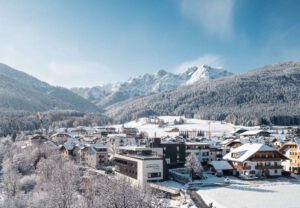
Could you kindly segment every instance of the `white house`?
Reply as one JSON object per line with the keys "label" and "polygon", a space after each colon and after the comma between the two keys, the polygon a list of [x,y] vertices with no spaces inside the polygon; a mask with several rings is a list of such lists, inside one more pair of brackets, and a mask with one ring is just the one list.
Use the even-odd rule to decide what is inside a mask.
{"label": "white house", "polygon": [[241,176],[281,176],[283,167],[281,162],[289,158],[287,158],[274,148],[266,145],[257,143],[255,144],[247,143],[233,150],[223,157],[224,160],[228,160],[231,164],[235,170],[236,175]]}

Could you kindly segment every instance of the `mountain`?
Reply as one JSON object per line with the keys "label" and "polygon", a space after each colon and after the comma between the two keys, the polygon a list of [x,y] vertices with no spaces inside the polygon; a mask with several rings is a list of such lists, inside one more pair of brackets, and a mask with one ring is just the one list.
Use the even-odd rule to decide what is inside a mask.
{"label": "mountain", "polygon": [[21,111],[34,112],[50,110],[55,109],[67,109],[76,110],[84,112],[99,111],[98,107],[67,89],[60,87],[56,87],[52,86],[33,77],[23,72],[14,69],[4,64],[0,64],[0,111],[4,112],[11,111]]}
{"label": "mountain", "polygon": [[144,116],[153,115],[187,115],[205,119],[225,120],[231,123],[249,125],[266,124],[289,125],[300,125],[300,62],[286,62],[267,66],[245,73],[237,75],[225,77],[208,81],[198,82],[191,85],[181,87],[175,90],[168,92],[164,92],[124,103],[120,106],[116,106],[108,110],[106,114],[121,122]]}
{"label": "mountain", "polygon": [[233,74],[221,68],[215,68],[205,65],[199,67],[191,67],[186,71],[179,74],[175,74],[161,70],[154,74],[146,74],[134,78],[130,78],[127,82],[119,82],[114,84],[110,84],[89,88],[73,88],[72,91],[100,107],[106,108],[115,104],[145,96],[162,92],[166,92],[177,88],[181,86],[190,85],[197,82],[202,81],[218,78],[231,75]]}

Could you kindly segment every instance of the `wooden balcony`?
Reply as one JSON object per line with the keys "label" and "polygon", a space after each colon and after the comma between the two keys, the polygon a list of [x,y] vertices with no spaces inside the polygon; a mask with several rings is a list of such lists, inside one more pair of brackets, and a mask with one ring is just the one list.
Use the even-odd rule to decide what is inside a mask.
{"label": "wooden balcony", "polygon": [[253,158],[251,158],[248,160],[254,162],[269,161],[281,161],[281,158],[271,158],[273,157],[266,158],[257,157]]}
{"label": "wooden balcony", "polygon": [[281,169],[284,167],[282,166],[255,166],[255,169],[260,170],[266,170],[277,169]]}

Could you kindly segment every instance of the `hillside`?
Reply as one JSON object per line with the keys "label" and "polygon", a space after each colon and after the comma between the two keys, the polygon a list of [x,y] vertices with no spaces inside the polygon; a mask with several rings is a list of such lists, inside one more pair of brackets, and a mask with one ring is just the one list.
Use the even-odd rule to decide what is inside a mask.
{"label": "hillside", "polygon": [[10,112],[19,111],[33,112],[44,111],[54,109],[67,109],[76,110],[84,112],[88,112],[99,111],[97,107],[88,101],[79,96],[67,89],[59,87],[55,87],[50,85],[35,78],[23,72],[14,69],[4,64],[0,64],[0,111],[5,112],[12,111]]}
{"label": "hillside", "polygon": [[115,106],[107,111],[107,114],[118,121],[122,122],[144,116],[151,115],[187,115],[199,118],[206,119],[225,120],[237,124],[251,125],[258,124],[267,124],[271,123],[281,125],[300,125],[300,62],[286,62],[284,63],[276,64],[263,67],[243,74],[216,79],[208,81],[198,82],[192,85],[182,87],[176,90],[169,92],[165,92],[124,103],[119,106]]}
{"label": "hillside", "polygon": [[176,89],[181,86],[190,85],[194,83],[222,77],[232,75],[232,73],[220,68],[215,68],[205,65],[199,67],[195,66],[188,69],[184,72],[178,74],[174,74],[160,69],[157,73],[153,74],[145,74],[137,77],[131,78],[125,82],[120,82],[113,84],[106,84],[106,85],[89,88],[73,88],[72,90],[79,95],[100,107],[106,108],[116,104],[120,104],[122,102],[136,99],[142,97],[162,92],[165,92]]}

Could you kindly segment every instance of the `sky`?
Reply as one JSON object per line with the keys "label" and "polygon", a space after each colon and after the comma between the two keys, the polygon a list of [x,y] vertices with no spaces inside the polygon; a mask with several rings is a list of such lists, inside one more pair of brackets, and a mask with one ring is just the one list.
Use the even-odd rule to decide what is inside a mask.
{"label": "sky", "polygon": [[161,69],[176,73],[180,73],[190,67],[205,64],[222,68],[235,73],[240,73],[269,64],[292,60],[296,61],[300,60],[300,1],[296,0],[25,0],[0,0],[0,62],[34,76],[53,85],[68,87],[89,87],[117,81],[124,81],[129,78],[147,73],[154,73]]}

